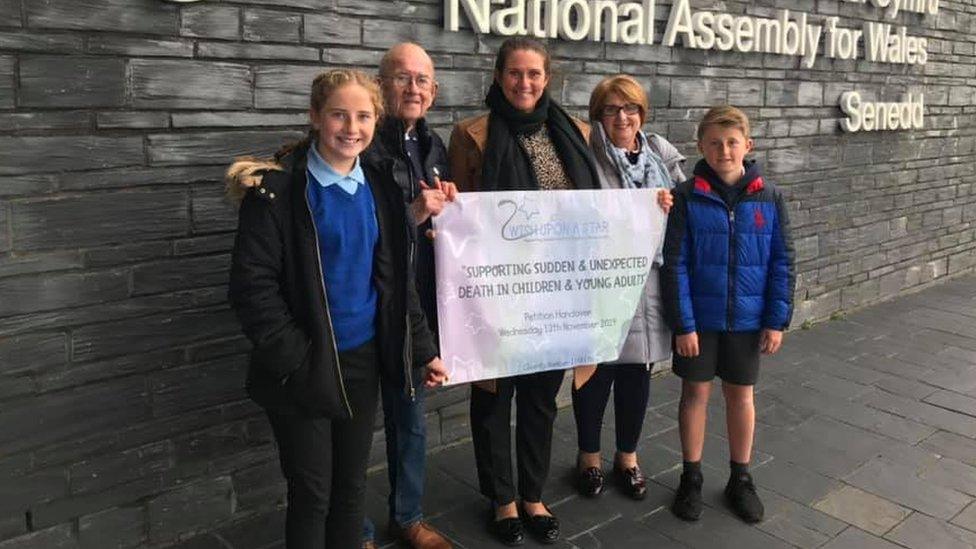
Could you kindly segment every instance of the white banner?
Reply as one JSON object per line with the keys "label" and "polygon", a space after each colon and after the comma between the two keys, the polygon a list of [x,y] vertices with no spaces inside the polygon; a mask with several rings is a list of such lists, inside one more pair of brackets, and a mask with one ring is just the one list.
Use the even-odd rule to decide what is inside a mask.
{"label": "white banner", "polygon": [[608,361],[617,359],[653,261],[661,246],[666,218],[656,201],[656,190],[590,190],[582,191],[462,193],[433,220],[441,353],[453,384]]}

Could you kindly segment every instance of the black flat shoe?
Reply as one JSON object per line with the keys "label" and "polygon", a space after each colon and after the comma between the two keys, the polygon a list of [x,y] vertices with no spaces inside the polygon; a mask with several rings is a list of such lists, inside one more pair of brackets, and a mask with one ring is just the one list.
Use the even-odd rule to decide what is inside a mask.
{"label": "black flat shoe", "polygon": [[583,470],[577,470],[577,487],[579,494],[585,497],[595,497],[601,494],[603,490],[605,481],[604,475],[601,469],[597,467],[590,467]]}
{"label": "black flat shoe", "polygon": [[553,544],[557,542],[560,536],[560,528],[559,521],[555,516],[549,515],[528,515],[523,508],[522,513],[523,521],[530,535],[538,542],[544,544]]}
{"label": "black flat shoe", "polygon": [[493,508],[489,513],[487,524],[487,528],[490,535],[499,542],[507,546],[521,546],[524,542],[524,531],[522,523],[519,518],[510,518],[496,519]]}
{"label": "black flat shoe", "polygon": [[614,471],[617,482],[623,492],[633,499],[638,500],[644,499],[646,495],[646,480],[642,472],[638,466],[626,469],[621,468],[615,464]]}

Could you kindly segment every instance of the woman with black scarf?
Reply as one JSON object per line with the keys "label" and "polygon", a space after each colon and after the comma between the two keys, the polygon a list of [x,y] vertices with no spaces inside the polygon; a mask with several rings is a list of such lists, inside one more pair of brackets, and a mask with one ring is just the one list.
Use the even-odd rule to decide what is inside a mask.
{"label": "woman with black scarf", "polygon": [[[519,37],[503,42],[496,58],[493,82],[486,97],[489,113],[459,122],[453,130],[448,154],[455,182],[461,191],[596,189],[600,187],[597,167],[587,143],[590,127],[571,116],[550,97],[546,89],[550,79],[550,57],[544,46],[535,40]],[[495,538],[507,545],[520,545],[524,540],[522,516],[525,528],[540,542],[553,543],[559,538],[559,523],[542,501],[542,492],[549,470],[553,424],[556,414],[556,397],[565,372],[556,370],[478,382],[471,386],[471,421],[480,491],[493,502],[487,528]],[[510,410],[513,397],[516,402],[516,457],[518,473],[517,487],[513,477],[510,438]]]}

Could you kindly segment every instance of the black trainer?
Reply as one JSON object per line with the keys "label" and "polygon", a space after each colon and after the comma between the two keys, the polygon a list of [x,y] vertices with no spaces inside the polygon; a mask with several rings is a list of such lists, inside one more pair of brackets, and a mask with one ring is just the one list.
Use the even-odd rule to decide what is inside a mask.
{"label": "black trainer", "polygon": [[764,516],[764,507],[758,495],[750,473],[745,472],[730,476],[729,481],[725,489],[726,500],[731,509],[746,523],[756,523],[762,521]]}
{"label": "black trainer", "polygon": [[701,493],[703,478],[701,472],[687,471],[682,473],[679,486],[676,493],[671,509],[672,513],[682,520],[689,521],[697,521],[701,516],[703,509],[703,503]]}

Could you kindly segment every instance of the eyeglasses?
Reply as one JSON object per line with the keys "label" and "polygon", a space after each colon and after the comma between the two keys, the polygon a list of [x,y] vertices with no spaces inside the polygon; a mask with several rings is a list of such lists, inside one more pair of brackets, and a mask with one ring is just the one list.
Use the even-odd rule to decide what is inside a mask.
{"label": "eyeglasses", "polygon": [[435,82],[433,78],[427,75],[420,74],[422,75],[413,76],[409,74],[401,73],[387,77],[399,88],[408,88],[412,82],[419,90],[430,90],[433,86]]}
{"label": "eyeglasses", "polygon": [[622,106],[618,105],[604,105],[601,109],[601,115],[605,118],[616,117],[621,110],[628,115],[638,114],[641,110],[641,106],[634,103],[628,103]]}

